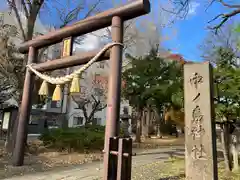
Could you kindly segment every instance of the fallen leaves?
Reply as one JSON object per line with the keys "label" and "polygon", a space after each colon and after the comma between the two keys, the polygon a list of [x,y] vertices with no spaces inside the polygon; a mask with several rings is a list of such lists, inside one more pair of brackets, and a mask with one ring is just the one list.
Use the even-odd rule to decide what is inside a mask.
{"label": "fallen leaves", "polygon": [[[66,167],[74,165],[79,165],[85,163],[87,163],[103,159],[103,157],[102,153],[98,152],[90,153],[86,154],[82,153],[78,153],[56,152],[46,152],[46,149],[39,144],[38,145],[34,144],[30,144],[28,148],[29,148],[29,152],[25,154],[24,166],[18,167],[13,167],[11,164],[11,156],[6,153],[4,149],[5,148],[0,148],[0,178],[12,177],[13,176],[21,175],[21,176],[29,173],[40,172],[46,171],[58,168]],[[41,151],[39,151],[39,147],[41,147]]]}

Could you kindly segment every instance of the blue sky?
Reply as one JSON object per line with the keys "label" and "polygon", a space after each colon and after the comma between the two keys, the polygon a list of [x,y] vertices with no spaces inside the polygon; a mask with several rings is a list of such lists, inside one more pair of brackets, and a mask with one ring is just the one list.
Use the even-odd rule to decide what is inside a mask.
{"label": "blue sky", "polygon": [[[203,41],[206,36],[209,32],[208,26],[212,26],[215,24],[213,23],[207,23],[213,18],[220,13],[229,12],[229,9],[227,9],[222,6],[218,3],[213,4],[206,12],[206,4],[202,3],[196,3],[192,8],[191,12],[190,13],[186,18],[187,19],[180,20],[173,24],[171,28],[166,28],[163,30],[164,34],[169,34],[170,29],[176,29],[177,31],[177,35],[175,38],[168,41],[164,42],[164,46],[167,48],[171,49],[175,52],[179,53],[183,55],[185,59],[193,61],[200,61],[202,60],[201,55],[202,53],[199,47]],[[218,21],[214,22],[217,23]],[[234,18],[237,19],[237,17]]]}
{"label": "blue sky", "polygon": [[[218,3],[213,4],[206,12],[206,3],[202,0],[194,0],[191,6],[189,15],[185,19],[176,21],[174,24],[169,27],[162,29],[163,36],[173,37],[163,42],[163,47],[171,50],[175,53],[178,53],[184,56],[185,59],[193,61],[201,61],[201,55],[202,53],[199,47],[203,41],[209,30],[207,30],[207,26],[215,24],[208,24],[209,19],[210,20],[220,13],[229,11],[229,9],[226,9]],[[60,24],[59,19],[56,12],[47,15],[46,12],[42,12],[41,18],[44,24],[45,23],[53,22],[53,18],[55,24]],[[155,17],[154,21],[161,21],[159,13],[160,11],[159,4],[158,0],[151,0],[152,6],[152,11],[151,13],[155,15],[150,17]],[[111,8],[112,5],[107,3],[103,5],[105,9]],[[115,0],[116,4],[121,0]],[[3,4],[1,3],[0,8],[3,8]],[[164,14],[169,17],[169,14]],[[72,0],[72,2],[76,1],[77,0]],[[175,33],[173,36],[173,31]],[[124,0],[122,1],[128,1]]]}

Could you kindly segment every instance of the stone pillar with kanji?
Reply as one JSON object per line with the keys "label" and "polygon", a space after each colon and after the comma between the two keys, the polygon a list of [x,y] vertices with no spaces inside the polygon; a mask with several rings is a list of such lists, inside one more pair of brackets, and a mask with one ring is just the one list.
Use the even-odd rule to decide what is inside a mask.
{"label": "stone pillar with kanji", "polygon": [[213,94],[213,83],[212,68],[210,63],[192,63],[190,64],[184,64],[184,89],[185,123],[185,131],[186,163],[185,162],[186,170],[186,180],[218,180],[217,167],[217,159],[215,123],[214,115]]}

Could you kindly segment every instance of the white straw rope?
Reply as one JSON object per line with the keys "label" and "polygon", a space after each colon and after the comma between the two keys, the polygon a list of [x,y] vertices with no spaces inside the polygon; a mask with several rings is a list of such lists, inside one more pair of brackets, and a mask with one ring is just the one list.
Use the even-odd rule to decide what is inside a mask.
{"label": "white straw rope", "polygon": [[69,75],[68,75],[61,77],[52,77],[44,74],[40,72],[33,68],[33,64],[27,65],[26,67],[30,70],[36,75],[43,80],[44,80],[51,84],[59,85],[69,83],[75,76],[79,76],[79,75],[93,64],[105,51],[114,46],[117,45],[123,46],[123,44],[121,43],[113,42],[108,44],[99,52],[86,64],[80,68]]}

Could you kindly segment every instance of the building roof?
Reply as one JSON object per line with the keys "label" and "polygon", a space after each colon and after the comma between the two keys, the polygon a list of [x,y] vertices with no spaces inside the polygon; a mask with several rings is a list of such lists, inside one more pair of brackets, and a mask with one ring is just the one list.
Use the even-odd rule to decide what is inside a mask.
{"label": "building roof", "polygon": [[184,58],[181,54],[178,54],[172,53],[168,51],[164,52],[160,52],[159,55],[159,56],[167,60],[177,61],[181,63],[181,64],[192,63],[194,62],[190,61],[189,61],[185,59]]}

